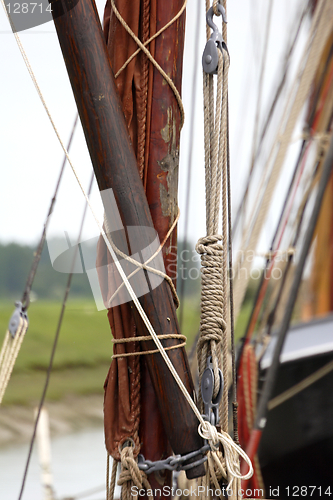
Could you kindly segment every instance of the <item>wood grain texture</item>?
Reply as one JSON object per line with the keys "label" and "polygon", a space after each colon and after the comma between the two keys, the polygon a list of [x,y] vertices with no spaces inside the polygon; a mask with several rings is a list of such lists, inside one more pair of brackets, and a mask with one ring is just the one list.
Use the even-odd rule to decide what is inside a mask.
{"label": "wood grain texture", "polygon": [[[136,165],[136,161],[118,98],[101,28],[94,3],[89,0],[82,0],[71,10],[69,0],[58,0],[52,4],[55,11],[60,4],[66,13],[54,19],[58,36],[80,116],[98,184],[100,190],[113,189],[124,227],[132,226],[141,227],[154,227],[140,177]],[[202,447],[202,441],[197,432],[198,421],[184,398],[160,354],[146,355],[150,374],[158,400],[164,426],[173,450],[177,454],[184,454]],[[164,280],[162,284],[139,299],[157,334],[180,333],[172,296],[168,285]],[[189,393],[194,395],[193,384],[184,348],[170,350],[168,354]],[[131,245],[130,252],[134,254],[147,246],[144,236],[139,235]],[[147,331],[134,306],[133,311],[139,335],[146,335]],[[204,474],[204,467],[200,466],[188,471],[188,477],[196,477]],[[153,341],[142,343],[142,348],[148,350],[156,349]],[[168,339],[163,341],[163,345],[167,347],[177,344],[178,340]],[[108,206],[104,207],[108,214]]]}

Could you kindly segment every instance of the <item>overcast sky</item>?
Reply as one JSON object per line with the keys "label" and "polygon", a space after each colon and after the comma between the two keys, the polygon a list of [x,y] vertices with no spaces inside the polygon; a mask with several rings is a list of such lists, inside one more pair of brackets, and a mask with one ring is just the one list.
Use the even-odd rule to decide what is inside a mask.
{"label": "overcast sky", "polygon": [[[0,116],[0,152],[1,170],[0,193],[0,242],[35,243],[41,233],[63,157],[62,151],[28,73],[2,8],[0,14],[0,65],[1,69],[0,88],[1,111]],[[268,0],[240,0],[228,2],[228,46],[231,58],[230,77],[229,81],[233,208],[237,206],[249,165],[256,94]],[[179,227],[180,237],[184,232],[184,210],[191,115],[190,107],[193,71],[197,64],[199,77],[195,113],[195,131],[193,145],[193,169],[191,189],[191,214],[189,224],[189,233],[192,243],[205,234],[205,206],[203,164],[202,92],[201,55],[205,45],[205,16],[202,10],[199,34],[196,28],[197,0],[188,0],[183,80],[183,97],[186,113],[180,156],[180,178],[179,201],[182,217]],[[63,141],[67,143],[76,112],[74,100],[53,23],[50,23],[19,33],[46,101]],[[263,97],[263,111],[266,108],[281,65],[282,50],[291,28],[295,11],[301,0],[275,0],[273,13]],[[77,233],[84,205],[84,200],[68,164],[51,223],[51,234],[58,235],[67,231],[73,240]],[[82,131],[79,125],[70,154],[84,187],[88,186],[92,168]],[[84,239],[97,236],[97,229],[90,214],[85,225]],[[92,202],[102,220],[102,209],[97,188],[95,183]],[[200,53],[194,56],[194,40],[200,36]],[[101,14],[104,7],[104,0],[98,0],[98,9]],[[220,18],[216,23],[221,27]]]}

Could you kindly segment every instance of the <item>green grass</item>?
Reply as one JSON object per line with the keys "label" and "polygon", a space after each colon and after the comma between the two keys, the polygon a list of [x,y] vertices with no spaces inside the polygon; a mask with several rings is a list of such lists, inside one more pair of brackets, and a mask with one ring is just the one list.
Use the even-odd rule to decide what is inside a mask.
{"label": "green grass", "polygon": [[[197,334],[199,330],[200,322],[200,297],[196,298],[185,298],[183,306],[183,314],[182,329],[181,333],[187,337],[187,350],[190,349]],[[179,320],[180,307],[177,312]]]}
{"label": "green grass", "polygon": [[[83,395],[103,392],[103,385],[110,364],[112,352],[111,334],[105,310],[98,312],[93,301],[85,300],[69,300],[66,309],[60,334],[47,396],[48,400],[59,400],[71,394]],[[3,405],[20,404],[36,404],[41,396],[48,366],[61,307],[60,303],[52,301],[38,301],[32,303],[28,311],[29,321],[29,327],[16,362],[10,382],[3,401]],[[186,299],[184,305],[182,333],[188,338],[187,347],[189,351],[199,329],[200,317],[200,304],[198,299]],[[3,302],[0,306],[0,343],[2,343],[14,305],[8,302]],[[248,302],[242,309],[236,325],[236,339],[243,335],[251,308]]]}
{"label": "green grass", "polygon": [[246,301],[243,305],[240,311],[235,327],[235,341],[237,342],[244,335],[245,331],[250,315],[253,305],[251,301]]}
{"label": "green grass", "polygon": [[[67,368],[73,366],[93,366],[99,363],[109,361],[112,354],[111,335],[105,310],[98,312],[93,301],[69,301],[66,308],[54,362],[54,369]],[[48,365],[52,346],[61,309],[61,304],[56,302],[40,301],[31,304],[28,311],[29,327],[15,366],[16,371],[35,369],[45,369]],[[4,336],[11,315],[14,309],[13,305],[7,303],[0,306],[0,336]]]}
{"label": "green grass", "polygon": [[[81,394],[101,392],[112,354],[111,334],[105,310],[98,312],[93,301],[83,300],[71,300],[67,305],[59,338],[48,395],[48,399],[60,399],[68,394]],[[2,404],[26,404],[39,399],[45,378],[61,307],[59,303],[48,301],[39,301],[31,304],[28,312],[29,320],[29,327],[16,362],[9,386]],[[13,305],[9,302],[0,304],[0,338],[1,344],[6,331],[10,317],[14,309]]]}

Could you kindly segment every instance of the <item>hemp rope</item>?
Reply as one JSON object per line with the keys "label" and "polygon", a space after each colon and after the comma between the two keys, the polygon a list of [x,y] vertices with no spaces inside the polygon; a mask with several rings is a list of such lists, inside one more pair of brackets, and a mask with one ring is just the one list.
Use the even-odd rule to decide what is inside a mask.
{"label": "hemp rope", "polygon": [[[205,132],[206,222],[207,236],[198,240],[196,251],[201,255],[202,273],[201,308],[200,335],[197,348],[199,375],[199,381],[206,367],[207,358],[211,353],[214,372],[215,385],[213,394],[213,398],[217,397],[220,387],[218,368],[222,367],[223,371],[225,391],[222,400],[223,430],[228,431],[228,414],[226,401],[228,388],[227,359],[228,350],[226,333],[227,303],[226,297],[227,287],[226,281],[227,275],[227,265],[226,252],[227,248],[226,233],[227,220],[226,215],[226,175],[225,170],[227,158],[226,150],[227,94],[227,82],[229,63],[229,57],[227,52],[224,48],[223,51],[218,51],[219,59],[217,81],[216,109],[214,118],[213,100],[211,90],[214,76],[204,74],[204,110]],[[218,233],[221,184],[222,182],[222,198],[223,236]],[[199,404],[202,409],[201,391],[199,387]],[[221,358],[221,343],[223,351],[223,365]]]}
{"label": "hemp rope", "polygon": [[[200,381],[206,367],[207,357],[211,354],[214,373],[214,385],[213,398],[217,397],[220,387],[218,368],[222,367],[224,386],[221,403],[222,429],[218,434],[216,428],[210,429],[212,450],[208,455],[207,475],[202,480],[202,484],[206,484],[206,489],[211,483],[218,489],[218,477],[228,479],[227,491],[235,481],[237,484],[240,478],[239,467],[239,448],[228,434],[228,359],[227,310],[228,283],[227,242],[228,210],[228,139],[227,135],[228,125],[228,81],[229,55],[223,46],[222,51],[218,50],[219,59],[217,75],[216,104],[214,113],[214,91],[213,75],[203,74],[204,90],[204,122],[205,156],[206,214],[206,226],[207,236],[197,241],[196,250],[201,256],[202,270],[201,311],[200,334],[197,349]],[[222,192],[222,235],[218,234],[218,227],[221,190]],[[213,6],[215,15],[219,15],[217,8],[218,1],[214,0]],[[235,487],[232,493],[232,498],[237,498],[239,488]],[[199,408],[203,408],[199,382]],[[218,444],[222,444],[224,452],[224,459],[218,449]],[[206,434],[201,427],[198,431],[202,437]],[[223,34],[226,40],[226,28],[223,22]],[[251,464],[249,476],[252,476],[253,470]],[[206,0],[206,10],[210,3]],[[207,39],[210,34],[207,28]]]}
{"label": "hemp rope", "polygon": [[[187,339],[185,335],[179,334],[165,334],[161,335],[157,335],[159,339],[169,339],[173,338],[183,340],[183,342],[179,344],[172,346],[168,347],[164,347],[165,352],[166,351],[177,348],[184,347]],[[114,344],[121,344],[130,342],[151,341],[151,335],[147,336],[139,336],[128,338],[117,339],[113,339],[110,341]],[[120,354],[113,354],[112,359],[127,357],[132,356],[136,356],[150,354],[154,354],[160,351],[156,348],[155,350],[132,352]]]}
{"label": "hemp rope", "polygon": [[[137,120],[138,124],[137,131],[137,153],[136,153],[138,168],[141,180],[143,179],[145,174],[144,170],[145,164],[145,159],[148,155],[145,155],[146,145],[147,115],[148,84],[149,76],[149,61],[145,54],[141,52],[140,69],[140,90],[138,91],[137,108]],[[145,44],[149,36],[150,31],[150,0],[144,0],[142,4],[142,18],[141,22],[142,32],[142,40]]]}
{"label": "hemp rope", "polygon": [[[121,500],[130,500],[133,498],[137,498],[137,495],[132,495],[132,487],[135,486],[140,490],[145,488],[147,492],[152,489],[146,475],[144,471],[140,470],[136,461],[133,455],[133,446],[125,446],[121,451],[121,470],[117,484],[121,487]],[[150,500],[154,500],[152,495],[147,495]]]}
{"label": "hemp rope", "polygon": [[[178,208],[178,213],[173,223],[163,241],[153,255],[144,263],[137,261],[121,251],[117,248],[113,241],[111,237],[111,233],[106,216],[104,215],[104,224],[106,231],[108,239],[114,250],[117,254],[137,267],[134,271],[129,274],[128,280],[134,276],[140,269],[142,270],[144,269],[152,273],[164,278],[168,283],[170,287],[174,300],[176,308],[180,307],[179,306],[179,300],[176,289],[171,278],[165,273],[155,268],[153,268],[147,265],[150,262],[160,253],[171,234],[175,228],[179,220],[180,216],[180,211]],[[110,298],[108,302],[108,308],[112,307],[111,304],[113,300],[118,293],[124,285],[124,282],[122,282],[117,289]]]}
{"label": "hemp rope", "polygon": [[[66,148],[55,125],[37,82],[29,61],[19,38],[18,34],[14,32],[14,35],[30,75],[61,146],[69,163],[83,195],[92,214],[96,224],[114,261],[120,275],[148,331],[151,335],[160,353],[189,405],[199,421],[198,433],[204,432],[209,443],[218,438],[224,447],[224,452],[227,453],[226,448],[231,449],[227,452],[229,457],[232,452],[236,453],[244,459],[248,465],[249,469],[248,473],[242,476],[238,472],[240,468],[236,469],[237,475],[233,475],[233,479],[237,478],[246,480],[252,476],[253,472],[252,465],[249,458],[243,450],[231,440],[227,433],[222,431],[218,434],[216,428],[209,423],[205,421],[170,360],[139,301],[121,266],[100,222],[84,189]],[[13,30],[15,29],[13,24],[4,4],[4,0],[1,1]],[[232,474],[235,469],[231,469],[229,473]]]}
{"label": "hemp rope", "polygon": [[21,316],[17,330],[14,337],[12,337],[11,333],[7,330],[1,350],[0,355],[0,405],[3,398],[11,376],[15,363],[17,357],[22,343],[25,335],[28,328],[28,320]]}
{"label": "hemp rope", "polygon": [[[320,0],[315,11],[308,40],[299,65],[280,124],[279,129],[268,160],[267,165],[274,163],[262,197],[259,211],[256,215],[253,209],[248,232],[243,236],[242,247],[246,250],[241,252],[235,264],[235,318],[237,318],[244,296],[249,277],[250,262],[246,258],[243,263],[241,255],[255,250],[277,182],[279,178],[295,125],[307,99],[311,85],[321,59],[321,55],[331,32],[331,23],[333,15],[333,3],[329,0]],[[237,279],[241,270],[245,270],[245,279]]]}

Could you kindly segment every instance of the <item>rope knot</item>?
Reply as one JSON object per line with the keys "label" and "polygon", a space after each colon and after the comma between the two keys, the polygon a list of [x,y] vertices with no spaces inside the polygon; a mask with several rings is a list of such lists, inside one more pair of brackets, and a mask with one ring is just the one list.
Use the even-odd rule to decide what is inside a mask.
{"label": "rope knot", "polygon": [[[211,425],[207,420],[199,424],[198,431],[199,435],[208,441],[211,446],[211,450],[208,455],[208,462],[213,458],[214,464],[219,468],[224,478],[226,471],[227,478],[229,482],[227,489],[230,489],[234,480],[248,480],[253,474],[253,468],[250,460],[244,450],[232,440],[228,433],[223,431],[218,432],[215,426]],[[239,457],[242,457],[247,464],[249,469],[247,474],[242,475],[240,471]],[[223,456],[217,452],[217,445],[221,445],[223,450]],[[212,473],[212,468],[210,465],[209,469]]]}
{"label": "rope knot", "polygon": [[222,255],[223,249],[222,245],[217,242],[222,241],[222,235],[216,234],[217,235],[212,235],[200,238],[197,243],[196,247],[195,248],[197,253],[201,255]]}
{"label": "rope knot", "polygon": [[199,239],[195,249],[201,256],[202,291],[201,294],[201,321],[200,326],[201,336],[199,340],[199,345],[206,341],[214,341],[218,344],[222,339],[222,335],[226,328],[226,323],[223,314],[224,290],[222,276],[223,255],[224,251],[221,242],[222,236],[218,234],[207,236]]}
{"label": "rope knot", "polygon": [[205,422],[199,424],[199,428],[198,431],[202,438],[208,441],[210,445],[214,447],[215,448],[219,443],[219,439],[218,432],[215,426],[213,426],[210,422],[206,421],[203,421]]}
{"label": "rope knot", "polygon": [[143,484],[143,479],[144,472],[139,469],[136,461],[133,454],[133,446],[127,446],[122,449],[121,454],[121,471],[118,482],[118,485],[121,486],[126,483],[132,481],[137,488],[141,489]]}
{"label": "rope knot", "polygon": [[[121,494],[121,500],[129,500],[133,498],[132,491],[132,486],[136,486],[139,490],[144,488],[147,490],[151,490],[150,484],[145,473],[139,469],[137,462],[134,457],[133,451],[134,451],[133,446],[125,446],[121,451],[121,470],[118,481],[118,485],[122,487]],[[149,500],[153,500],[153,498],[149,496]]]}

